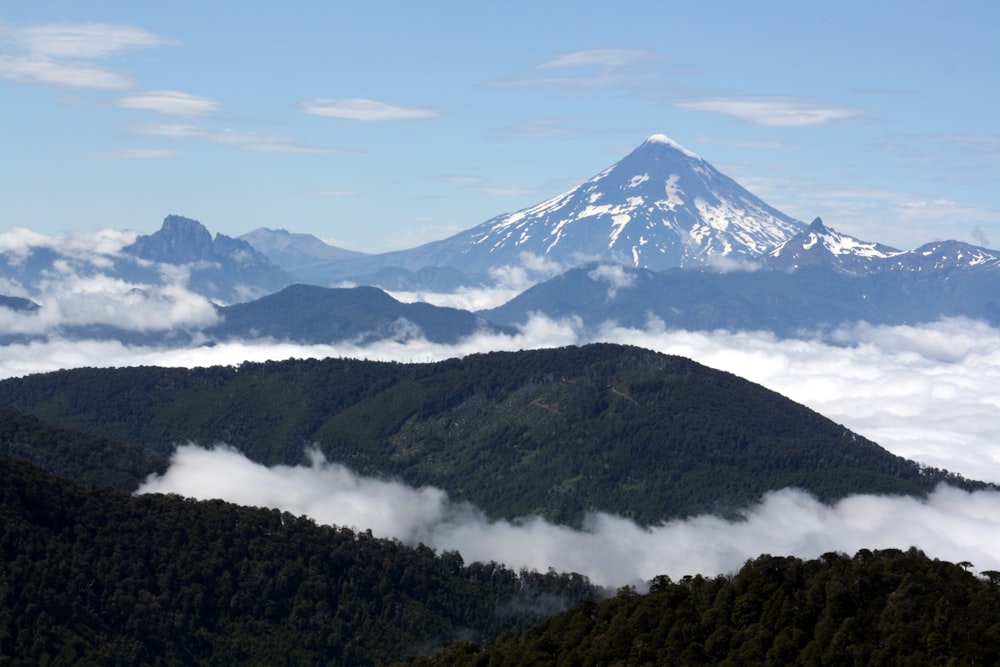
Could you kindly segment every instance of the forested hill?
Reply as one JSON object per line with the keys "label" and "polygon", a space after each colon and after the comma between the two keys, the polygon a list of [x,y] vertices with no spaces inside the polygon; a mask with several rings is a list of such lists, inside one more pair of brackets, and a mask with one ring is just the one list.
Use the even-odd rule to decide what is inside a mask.
{"label": "forested hill", "polygon": [[133,491],[150,472],[164,472],[167,465],[167,457],[152,451],[99,436],[87,435],[73,430],[51,426],[33,417],[12,411],[0,409],[0,452],[31,461],[51,473],[90,485],[110,486],[125,491]]}
{"label": "forested hill", "polygon": [[910,463],[814,412],[756,384],[685,359],[627,346],[597,344],[581,347],[482,354],[431,364],[404,364],[342,359],[300,360],[197,369],[136,368],[68,370],[0,382],[0,407],[18,410],[55,425],[142,446],[164,455],[178,442],[227,443],[265,464],[300,462],[305,446],[315,442],[330,460],[346,464],[362,474],[396,476],[413,486],[432,485],[446,490],[454,501],[470,501],[495,518],[539,514],[555,521],[576,524],[593,508],[626,516],[647,524],[694,513],[735,511],[778,487],[800,487],[828,501],[856,493],[924,494],[943,480],[969,489],[984,486]]}
{"label": "forested hill", "polygon": [[749,561],[735,576],[687,577],[677,582],[658,577],[648,595],[638,595],[623,588],[615,599],[586,603],[542,622],[520,636],[508,635],[484,651],[469,642],[453,644],[439,655],[411,660],[412,665],[518,667],[522,665],[863,665],[995,665],[1000,663],[1000,624],[996,623],[1000,600],[1000,572],[990,571],[982,579],[958,565],[930,559],[918,550],[859,551],[854,557],[831,552],[816,560],[766,556]]}
{"label": "forested hill", "polygon": [[515,572],[494,563],[466,565],[454,551],[437,555],[427,547],[412,548],[342,528],[324,526],[274,510],[248,508],[217,501],[201,502],[156,495],[133,496],[105,487],[83,488],[17,459],[0,455],[0,664],[13,667],[43,665],[380,665],[437,649],[442,642],[463,638],[484,642],[597,595],[582,576]]}

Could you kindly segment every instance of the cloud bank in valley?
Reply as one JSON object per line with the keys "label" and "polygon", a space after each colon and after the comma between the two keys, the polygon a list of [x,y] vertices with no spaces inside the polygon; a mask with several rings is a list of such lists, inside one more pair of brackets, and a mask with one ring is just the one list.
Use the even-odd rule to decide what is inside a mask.
{"label": "cloud bank in valley", "polygon": [[833,505],[824,505],[802,491],[787,489],[769,494],[761,503],[745,509],[743,520],[731,521],[708,515],[643,528],[626,519],[602,513],[592,514],[581,531],[533,517],[512,521],[490,521],[474,507],[450,502],[445,492],[431,487],[415,489],[398,482],[362,477],[312,452],[310,465],[265,467],[226,447],[208,449],[188,444],[177,449],[166,474],[148,478],[139,493],[174,493],[202,499],[219,498],[244,505],[274,507],[327,524],[350,527],[414,545],[420,542],[439,550],[458,550],[466,561],[497,561],[514,568],[580,572],[599,585],[614,587],[645,582],[662,573],[676,579],[688,574],[716,575],[735,571],[748,559],[765,553],[813,558],[827,552],[916,546],[932,556],[955,562],[970,561],[980,570],[1000,568],[1000,492],[965,492],[943,485],[925,500],[903,497],[853,496]]}
{"label": "cloud bank in valley", "polygon": [[[226,450],[207,451],[183,447],[164,479],[150,481],[144,489],[278,507],[325,522],[371,529],[377,534],[459,551],[466,560],[498,560],[515,567],[577,571],[611,587],[661,574],[720,573],[738,568],[744,560],[765,553],[814,557],[828,551],[918,546],[934,557],[975,563],[977,569],[1000,569],[1000,494],[967,493],[944,487],[927,500],[857,496],[827,507],[795,489],[774,492],[735,524],[710,515],[645,529],[621,518],[596,513],[583,531],[528,517],[518,521],[489,521],[475,508],[451,503],[440,489],[411,489],[394,482],[361,478],[334,463],[316,460],[309,466],[266,469]],[[759,383],[812,408],[902,456],[978,479],[1000,483],[1000,330],[965,320],[946,320],[919,327],[848,326],[824,338],[783,340],[764,332],[695,332],[671,330],[653,319],[643,330],[608,326],[596,333],[587,332],[575,318],[556,321],[541,316],[532,318],[516,335],[478,334],[453,345],[437,345],[418,337],[402,341],[385,340],[369,344],[303,345],[274,340],[232,341],[209,347],[135,347],[112,341],[66,341],[57,339],[0,347],[0,378],[81,366],[149,365],[191,367],[294,358],[350,357],[403,362],[429,362],[486,351],[554,347],[603,341],[631,344],[689,358]],[[161,313],[165,327],[188,316],[165,308]]]}
{"label": "cloud bank in valley", "polygon": [[418,337],[402,341],[385,340],[361,346],[356,344],[304,345],[273,340],[231,341],[208,347],[168,348],[126,346],[116,341],[53,341],[0,347],[0,378],[74,367],[149,365],[191,367],[294,358],[348,357],[401,362],[429,362],[492,350],[516,350],[582,344],[598,340],[630,344],[685,357],[757,382],[815,410],[874,441],[898,455],[973,478],[1000,483],[1000,330],[965,320],[947,320],[919,327],[877,327],[858,325],[837,331],[827,340],[782,340],[763,332],[695,332],[670,330],[654,320],[643,330],[609,326],[595,335],[587,334],[577,320],[534,317],[516,335],[478,334],[453,345],[437,345]]}

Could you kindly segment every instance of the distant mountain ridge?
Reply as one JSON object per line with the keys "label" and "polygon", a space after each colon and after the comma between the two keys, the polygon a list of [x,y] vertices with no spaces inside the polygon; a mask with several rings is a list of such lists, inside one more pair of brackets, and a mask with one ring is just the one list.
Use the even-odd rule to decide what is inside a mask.
{"label": "distant mountain ridge", "polygon": [[297,284],[257,300],[220,308],[221,323],[200,332],[210,340],[246,339],[270,338],[309,344],[343,342],[362,344],[386,339],[404,341],[422,337],[437,343],[452,343],[481,331],[513,333],[513,328],[498,327],[467,311],[430,305],[425,303],[402,303],[375,287],[327,288]]}
{"label": "distant mountain ridge", "polygon": [[902,254],[899,250],[877,243],[864,242],[850,236],[839,233],[825,226],[818,216],[810,225],[808,229],[781,243],[761,258],[762,266],[772,269],[794,270],[806,266],[819,266],[854,275],[863,275],[872,272],[872,267],[875,262]]}
{"label": "distant mountain ridge", "polygon": [[794,270],[807,266],[821,266],[843,273],[862,276],[892,271],[913,272],[936,271],[942,272],[967,269],[981,271],[1000,270],[1000,252],[952,240],[931,242],[912,250],[904,251],[877,243],[863,241],[826,227],[820,218],[816,218],[807,230],[782,243],[766,254],[760,261],[760,267],[775,270]]}
{"label": "distant mountain ridge", "polygon": [[[254,299],[278,290],[296,281],[292,275],[276,265],[246,242],[220,234],[213,235],[198,221],[178,215],[167,215],[159,230],[152,234],[135,236],[133,243],[118,247],[82,247],[78,244],[36,235],[32,242],[0,253],[0,276],[10,294],[44,305],[44,297],[56,282],[77,279],[94,279],[109,278],[113,282],[129,283],[136,289],[177,285],[220,303],[233,303]],[[22,310],[32,308],[21,302],[7,301],[7,307]]]}
{"label": "distant mountain ridge", "polygon": [[[1000,324],[1000,252],[955,241],[938,241],[907,251],[840,233],[816,218],[809,226],[775,210],[704,160],[663,135],[653,135],[620,161],[563,194],[517,212],[501,215],[448,238],[406,250],[369,256],[330,246],[315,236],[261,228],[236,239],[211,232],[198,221],[178,215],[166,216],[161,229],[113,252],[74,247],[71,254],[46,244],[0,253],[0,278],[10,290],[0,306],[22,318],[46,309],[44,290],[58,280],[93,279],[110,290],[106,298],[159,300],[159,304],[177,303],[177,285],[213,301],[220,309],[247,304],[229,312],[229,321],[217,325],[202,318],[137,333],[113,322],[79,316],[77,324],[41,332],[43,320],[0,335],[0,342],[25,341],[47,336],[115,338],[132,343],[186,344],[203,333],[210,342],[240,334],[293,340],[305,333],[304,320],[311,320],[308,342],[332,342],[336,333],[348,330],[363,339],[400,332],[384,320],[391,312],[402,318],[403,304],[391,306],[373,293],[368,312],[342,308],[355,294],[315,291],[316,304],[298,301],[290,318],[291,292],[257,305],[255,301],[298,283],[325,289],[370,286],[401,292],[457,292],[495,287],[505,275],[518,275],[517,286],[535,285],[503,306],[462,316],[466,320],[506,327],[523,324],[531,311],[555,317],[574,315],[593,327],[609,321],[634,327],[656,318],[668,326],[686,328],[759,328],[786,336],[861,320],[883,324],[914,324],[946,317],[967,317]],[[420,325],[425,333],[455,319],[439,310]],[[470,330],[463,324],[438,341],[454,341]],[[366,333],[357,328],[367,320],[374,327]]]}
{"label": "distant mountain ridge", "polygon": [[239,239],[248,243],[257,251],[265,256],[276,265],[299,278],[310,280],[318,279],[311,274],[317,267],[321,267],[328,263],[367,256],[365,253],[345,249],[331,245],[311,234],[289,232],[284,229],[272,229],[261,227],[240,236]]}
{"label": "distant mountain ridge", "polygon": [[196,220],[169,214],[164,220],[160,230],[150,235],[139,236],[136,241],[122,250],[123,254],[162,264],[188,267],[187,288],[211,298],[231,303],[259,297],[282,288],[294,282],[293,276],[273,263],[246,241],[219,234],[213,237],[206,227]]}
{"label": "distant mountain ridge", "polygon": [[1000,327],[1000,252],[955,241],[932,242],[909,252],[860,240],[827,227],[818,217],[808,227],[754,262],[734,271],[677,268],[656,272],[633,267],[595,263],[573,269],[529,288],[503,305],[478,312],[485,319],[500,325],[521,325],[536,313],[558,319],[573,316],[594,331],[609,323],[644,329],[657,321],[671,329],[704,330],[763,330],[785,337],[812,335],[860,321],[885,325],[911,325],[933,322],[945,317],[967,317]]}

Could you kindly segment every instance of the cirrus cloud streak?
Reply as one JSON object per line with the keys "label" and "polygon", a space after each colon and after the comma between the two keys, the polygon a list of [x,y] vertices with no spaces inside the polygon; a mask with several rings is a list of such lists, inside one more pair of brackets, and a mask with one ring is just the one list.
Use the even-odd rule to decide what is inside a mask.
{"label": "cirrus cloud streak", "polygon": [[855,118],[865,114],[863,109],[845,106],[815,103],[793,97],[773,96],[732,96],[728,97],[711,97],[676,100],[673,105],[686,110],[715,112],[735,117],[759,125],[778,127],[801,127],[821,125]]}
{"label": "cirrus cloud streak", "polygon": [[127,95],[119,100],[119,106],[124,108],[153,111],[164,115],[181,116],[197,116],[217,111],[220,105],[217,101],[177,91],[163,90]]}
{"label": "cirrus cloud streak", "polygon": [[368,99],[361,98],[339,99],[329,99],[321,98],[302,102],[301,107],[307,113],[321,116],[370,122],[391,121],[433,118],[439,116],[439,112],[428,108],[404,107]]}

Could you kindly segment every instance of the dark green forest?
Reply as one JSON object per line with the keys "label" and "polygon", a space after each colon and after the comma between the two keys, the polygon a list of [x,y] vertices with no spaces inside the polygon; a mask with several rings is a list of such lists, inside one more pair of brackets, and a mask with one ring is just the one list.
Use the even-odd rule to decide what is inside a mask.
{"label": "dark green forest", "polygon": [[167,457],[150,450],[98,436],[87,435],[71,429],[54,427],[30,416],[0,408],[0,452],[34,462],[51,473],[86,484],[108,486],[125,491],[133,491],[149,473],[166,471]]}
{"label": "dark green forest", "polygon": [[24,461],[0,454],[0,664],[5,665],[548,665],[994,665],[1000,660],[1000,572],[972,573],[972,563],[953,564],[929,558],[917,549],[828,553],[814,560],[764,555],[748,561],[738,572],[717,576],[655,577],[644,595],[627,586],[617,592],[596,590],[580,575],[512,571],[494,563],[465,563],[457,553],[407,547],[360,532],[323,525],[279,511],[160,495],[132,496],[108,487],[85,487],[51,475]]}
{"label": "dark green forest", "polygon": [[613,599],[583,602],[576,608],[549,618],[521,634],[509,633],[484,650],[469,642],[454,642],[438,655],[413,659],[409,664],[496,667],[535,665],[595,666],[712,665],[735,667],[766,665],[841,666],[875,665],[915,667],[1000,664],[1000,572],[987,572],[980,578],[959,565],[931,559],[915,548],[907,550],[860,551],[853,556],[830,552],[815,560],[765,555],[747,562],[738,573],[712,578],[689,576],[677,581],[658,576],[645,596],[623,588]]}
{"label": "dark green forest", "polygon": [[426,547],[411,548],[349,529],[315,525],[314,521],[273,510],[243,507],[219,501],[202,502],[161,495],[132,496],[108,487],[84,487],[51,475],[26,462],[0,454],[0,665],[379,665],[438,649],[443,642],[459,639],[485,642],[507,631],[517,631],[550,614],[598,594],[580,575],[512,571],[494,563],[465,564],[455,552],[436,553]]}
{"label": "dark green forest", "polygon": [[434,484],[500,518],[539,513],[558,522],[577,523],[589,508],[604,509],[649,523],[690,513],[734,511],[772,489],[797,485],[828,501],[854,493],[926,494],[942,481],[970,490],[988,486],[905,460],[772,391],[682,358],[613,345],[477,355],[433,364],[401,364],[337,359],[288,361],[202,369],[132,368],[64,371],[0,381],[0,665],[432,665],[979,665],[1000,663],[1000,573],[931,559],[916,549],[830,553],[816,560],[761,555],[733,574],[653,579],[648,592],[599,590],[579,574],[515,572],[497,563],[465,563],[457,552],[440,553],[274,510],[161,495],[129,495],[147,474],[164,470],[176,442],[230,443],[261,463],[298,463],[309,444],[366,475],[395,475],[413,485]]}
{"label": "dark green forest", "polygon": [[[768,389],[686,359],[619,345],[599,344],[556,349],[480,354],[436,363],[406,364],[344,359],[296,360],[193,369],[137,368],[68,370],[0,381],[0,407],[28,414],[47,423],[146,450],[150,472],[180,443],[230,444],[261,464],[299,464],[307,447],[316,444],[327,457],[365,475],[396,477],[412,486],[432,485],[446,490],[454,501],[470,501],[495,519],[534,515],[577,526],[589,510],[603,510],[647,524],[699,513],[731,514],[778,488],[799,487],[828,502],[856,493],[925,495],[943,480],[967,490],[987,486],[902,459],[826,418]],[[135,462],[122,462],[127,474],[136,474]]]}

